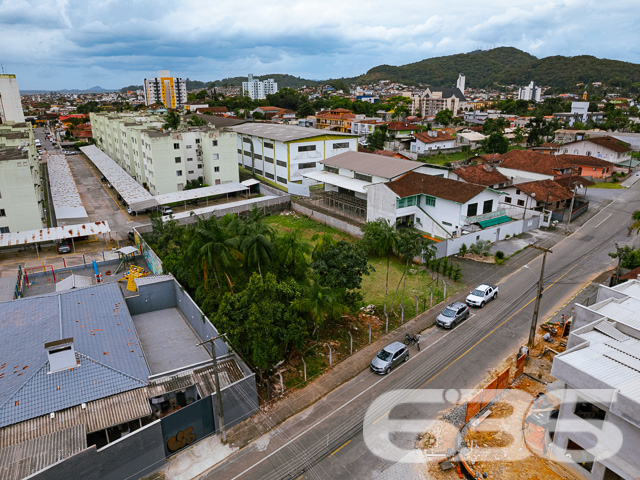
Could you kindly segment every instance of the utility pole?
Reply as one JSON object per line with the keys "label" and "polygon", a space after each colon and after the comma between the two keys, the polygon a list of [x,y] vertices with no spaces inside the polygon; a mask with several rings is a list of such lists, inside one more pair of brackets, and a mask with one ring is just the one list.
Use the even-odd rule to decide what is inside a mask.
{"label": "utility pole", "polygon": [[544,252],[543,255],[542,264],[538,284],[538,288],[534,310],[530,330],[529,336],[528,343],[529,348],[533,348],[535,341],[535,336],[538,318],[541,296],[542,298],[543,286],[543,280],[546,257],[547,253],[554,253],[549,249],[545,249],[545,248],[533,245],[529,245],[530,248],[533,248]]}
{"label": "utility pole", "polygon": [[618,284],[620,276],[620,272],[621,264],[622,259],[621,250],[617,243],[615,245],[617,253],[618,264],[617,264],[615,276],[614,280],[614,284],[611,286],[614,286]]}
{"label": "utility pole", "polygon": [[219,379],[219,374],[215,344],[215,340],[224,336],[224,334],[207,340],[196,345],[199,346],[203,345],[206,343],[210,343],[212,349],[211,353],[213,361],[214,373],[215,388],[217,401],[217,411],[220,424],[221,437],[223,442],[226,442],[226,432],[224,422],[224,417],[222,400]]}
{"label": "utility pole", "polygon": [[573,191],[572,200],[571,198],[569,213],[567,222],[565,230],[565,234],[567,234],[569,229],[570,221],[571,223],[572,212],[574,204],[576,192],[575,188]]}

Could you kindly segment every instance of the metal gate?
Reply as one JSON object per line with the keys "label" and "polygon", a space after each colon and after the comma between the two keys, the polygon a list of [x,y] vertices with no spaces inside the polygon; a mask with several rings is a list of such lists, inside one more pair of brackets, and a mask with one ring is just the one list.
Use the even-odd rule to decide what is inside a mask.
{"label": "metal gate", "polygon": [[213,405],[211,396],[208,396],[177,411],[165,417],[161,418],[161,425],[166,458],[211,434],[215,431],[215,426],[213,414]]}

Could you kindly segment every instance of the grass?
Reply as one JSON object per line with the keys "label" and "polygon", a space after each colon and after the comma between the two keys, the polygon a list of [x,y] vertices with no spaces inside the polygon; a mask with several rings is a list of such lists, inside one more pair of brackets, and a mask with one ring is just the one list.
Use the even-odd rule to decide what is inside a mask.
{"label": "grass", "polygon": [[596,183],[596,184],[588,186],[587,188],[610,189],[623,189],[622,185],[619,183]]}
{"label": "grass", "polygon": [[293,215],[274,215],[270,216],[265,219],[266,223],[280,231],[285,232],[289,232],[293,230],[298,230],[302,239],[311,244],[311,239],[314,234],[319,233],[327,233],[332,235],[335,240],[345,240],[349,242],[355,242],[355,238],[332,227],[327,226],[299,214]]}

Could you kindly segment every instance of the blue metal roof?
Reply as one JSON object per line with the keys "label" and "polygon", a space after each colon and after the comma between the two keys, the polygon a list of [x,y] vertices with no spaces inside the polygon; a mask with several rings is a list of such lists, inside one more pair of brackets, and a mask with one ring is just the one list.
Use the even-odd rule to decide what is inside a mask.
{"label": "blue metal roof", "polygon": [[[57,410],[143,386],[148,382],[149,372],[124,298],[117,284],[105,284],[46,296],[27,298],[0,304],[0,404],[0,427],[49,413]],[[76,368],[50,374],[45,343],[73,336],[73,345],[81,365]]]}

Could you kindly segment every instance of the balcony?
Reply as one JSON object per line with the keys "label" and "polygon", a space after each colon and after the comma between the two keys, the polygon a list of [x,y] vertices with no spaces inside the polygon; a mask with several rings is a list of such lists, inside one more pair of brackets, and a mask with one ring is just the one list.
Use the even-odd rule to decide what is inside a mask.
{"label": "balcony", "polygon": [[506,216],[506,209],[500,209],[495,211],[479,215],[471,216],[462,216],[462,221],[468,224],[472,224],[484,221],[490,220],[504,216]]}

